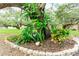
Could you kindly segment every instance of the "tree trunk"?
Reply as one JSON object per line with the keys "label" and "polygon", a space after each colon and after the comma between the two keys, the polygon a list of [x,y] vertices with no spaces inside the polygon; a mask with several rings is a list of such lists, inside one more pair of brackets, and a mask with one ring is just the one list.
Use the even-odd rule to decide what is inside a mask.
{"label": "tree trunk", "polygon": [[[45,11],[44,12],[45,8],[45,5],[47,4],[43,3],[39,3],[41,4],[38,4],[40,14],[42,14],[38,17],[42,23],[44,20],[45,15],[44,17]],[[45,38],[46,39],[48,39],[51,35],[48,25],[47,23],[47,27],[42,29],[43,34],[44,32]]]}
{"label": "tree trunk", "polygon": [[40,15],[38,18],[42,21],[44,20],[44,16],[45,10],[44,12],[45,6],[47,4],[43,3],[39,3],[38,5],[39,9],[38,7]]}

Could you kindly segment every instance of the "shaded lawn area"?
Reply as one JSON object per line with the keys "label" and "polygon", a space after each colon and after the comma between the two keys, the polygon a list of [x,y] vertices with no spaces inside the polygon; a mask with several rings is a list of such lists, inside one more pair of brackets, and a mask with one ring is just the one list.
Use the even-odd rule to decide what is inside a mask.
{"label": "shaded lawn area", "polygon": [[21,30],[17,29],[0,29],[0,34],[20,34],[21,32]]}

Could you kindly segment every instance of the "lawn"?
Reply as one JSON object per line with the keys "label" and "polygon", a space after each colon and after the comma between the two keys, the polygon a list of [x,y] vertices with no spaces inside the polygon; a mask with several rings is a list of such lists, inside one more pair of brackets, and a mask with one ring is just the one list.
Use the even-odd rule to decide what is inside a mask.
{"label": "lawn", "polygon": [[21,30],[17,29],[0,29],[0,34],[20,34]]}
{"label": "lawn", "polygon": [[[17,29],[0,29],[0,34],[20,34],[21,32],[21,30]],[[70,31],[70,35],[73,36],[79,36],[79,31],[71,30]]]}

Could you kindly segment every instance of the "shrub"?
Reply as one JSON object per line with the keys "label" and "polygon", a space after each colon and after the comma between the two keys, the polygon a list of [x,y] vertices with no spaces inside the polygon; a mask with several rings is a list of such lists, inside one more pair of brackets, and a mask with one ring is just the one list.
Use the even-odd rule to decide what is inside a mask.
{"label": "shrub", "polygon": [[[36,21],[31,23],[29,24],[31,25],[27,25],[22,31],[22,35],[24,43],[25,42],[31,42],[31,41],[35,42],[40,41],[41,43],[44,39],[44,33],[43,35],[42,30],[43,26],[42,28],[42,23],[38,21]],[[40,24],[41,24],[41,25],[40,26]]]}
{"label": "shrub", "polygon": [[23,41],[28,42],[32,41],[32,39],[34,39],[32,35],[33,31],[33,28],[31,27],[25,27],[22,32]]}
{"label": "shrub", "polygon": [[46,23],[45,22],[43,23],[38,20],[27,20],[30,22],[28,22],[26,27],[22,29],[22,31],[20,35],[14,36],[9,37],[8,40],[18,43],[21,43],[19,44],[24,43],[33,42],[31,41],[35,42],[39,42],[37,41],[41,42],[44,41],[45,37],[45,36],[42,30],[43,30],[44,27],[45,29]]}
{"label": "shrub", "polygon": [[52,30],[52,35],[51,35],[53,39],[51,40],[55,40],[54,41],[59,43],[60,44],[61,44],[66,40],[69,38],[69,30],[65,29],[57,29],[55,26]]}

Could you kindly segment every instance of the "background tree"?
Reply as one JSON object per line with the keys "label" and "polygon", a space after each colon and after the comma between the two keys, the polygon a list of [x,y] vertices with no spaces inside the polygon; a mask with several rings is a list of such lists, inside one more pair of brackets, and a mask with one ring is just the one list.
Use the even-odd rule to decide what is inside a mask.
{"label": "background tree", "polygon": [[0,23],[1,21],[0,25],[8,28],[9,27],[17,27],[15,28],[20,29],[20,20],[21,14],[21,10],[16,11],[15,9],[11,8],[5,8],[0,10],[2,11],[0,14]]}
{"label": "background tree", "polygon": [[79,8],[79,5],[74,4],[70,3],[72,4],[64,4],[60,6],[59,7],[56,12],[56,18],[61,21],[59,22],[64,25],[62,26],[65,28],[71,25],[78,24],[79,22],[78,18],[79,20],[79,13],[78,15],[79,11],[78,12]]}

